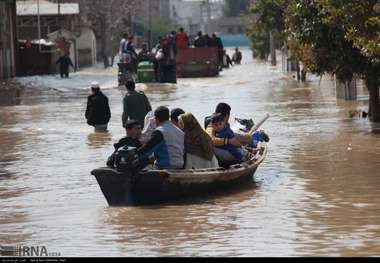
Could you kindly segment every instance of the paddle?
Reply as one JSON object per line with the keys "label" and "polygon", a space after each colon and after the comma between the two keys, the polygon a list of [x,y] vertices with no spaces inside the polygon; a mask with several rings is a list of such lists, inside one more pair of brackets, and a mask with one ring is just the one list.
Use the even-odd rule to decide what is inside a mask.
{"label": "paddle", "polygon": [[261,120],[250,130],[248,134],[251,135],[253,135],[254,132],[258,130],[267,119],[269,119],[270,115],[269,114],[265,114],[267,115]]}

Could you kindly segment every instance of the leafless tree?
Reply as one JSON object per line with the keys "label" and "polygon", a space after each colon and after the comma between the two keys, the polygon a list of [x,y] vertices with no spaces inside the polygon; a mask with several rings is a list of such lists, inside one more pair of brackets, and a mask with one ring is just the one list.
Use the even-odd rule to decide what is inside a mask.
{"label": "leafless tree", "polygon": [[82,23],[93,28],[98,39],[100,39],[101,55],[106,69],[109,65],[109,57],[115,55],[115,41],[120,41],[120,36],[125,32],[130,32],[132,24],[132,15],[141,14],[141,2],[137,0],[73,0],[70,2],[75,2],[79,3],[81,19]]}

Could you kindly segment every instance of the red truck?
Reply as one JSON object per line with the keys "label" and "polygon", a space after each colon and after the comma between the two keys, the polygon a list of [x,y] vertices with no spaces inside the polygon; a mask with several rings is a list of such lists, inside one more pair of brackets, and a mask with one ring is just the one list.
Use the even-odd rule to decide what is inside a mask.
{"label": "red truck", "polygon": [[218,52],[217,48],[186,48],[184,49],[178,49],[176,58],[177,74],[178,78],[195,77],[213,77],[219,75],[219,63]]}

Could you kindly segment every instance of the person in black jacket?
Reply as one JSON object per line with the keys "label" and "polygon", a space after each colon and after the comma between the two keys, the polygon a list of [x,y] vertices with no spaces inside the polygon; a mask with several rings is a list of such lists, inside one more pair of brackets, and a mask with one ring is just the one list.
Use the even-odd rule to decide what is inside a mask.
{"label": "person in black jacket", "polygon": [[203,36],[201,31],[199,31],[194,41],[194,45],[196,48],[200,48],[207,47],[207,45],[205,37]]}
{"label": "person in black jacket", "polygon": [[212,42],[214,42],[212,38],[207,34],[206,34],[202,37],[204,37],[204,40],[207,47],[213,47],[214,43]]}
{"label": "person in black jacket", "polygon": [[[128,120],[126,124],[126,137],[123,138],[119,140],[119,142],[114,144],[114,148],[115,150],[113,154],[108,158],[107,162],[107,166],[113,168],[115,168],[115,155],[117,151],[121,148],[125,146],[134,147],[138,149],[143,146],[140,140],[140,139],[142,135],[142,125],[136,120]],[[138,169],[142,169],[148,165],[149,164],[149,160],[150,159],[146,158],[141,160],[137,168]]]}
{"label": "person in black jacket", "polygon": [[224,48],[223,53],[222,68],[230,68],[228,67],[233,66],[232,61],[230,57],[227,53],[225,49]]}
{"label": "person in black jacket", "polygon": [[71,66],[75,71],[75,68],[68,54],[66,54],[62,56],[57,60],[56,64],[60,64],[60,72],[61,78],[65,78],[64,77],[68,78],[69,76],[69,66]]}
{"label": "person in black jacket", "polygon": [[96,81],[91,84],[92,95],[88,96],[87,105],[85,116],[87,120],[88,125],[95,127],[95,131],[103,131],[107,130],[108,123],[111,117],[110,107],[109,106],[108,99],[100,90],[99,84]]}
{"label": "person in black jacket", "polygon": [[220,37],[217,36],[216,33],[213,33],[212,36],[212,42],[211,40],[212,45],[218,48],[218,55],[220,66],[221,67],[222,67],[223,61],[223,52],[224,48],[223,43]]}

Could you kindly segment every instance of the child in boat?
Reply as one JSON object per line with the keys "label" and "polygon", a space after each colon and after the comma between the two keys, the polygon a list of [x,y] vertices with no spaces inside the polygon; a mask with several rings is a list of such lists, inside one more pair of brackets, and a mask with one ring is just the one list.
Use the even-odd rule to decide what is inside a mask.
{"label": "child in boat", "polygon": [[234,133],[231,129],[228,123],[225,122],[222,114],[220,113],[214,113],[211,117],[211,123],[216,137],[225,139],[225,145],[223,146],[216,146],[219,148],[226,150],[231,153],[238,162],[247,160],[249,154],[248,151],[244,151],[243,148],[228,144],[228,140],[229,140],[235,137]]}

